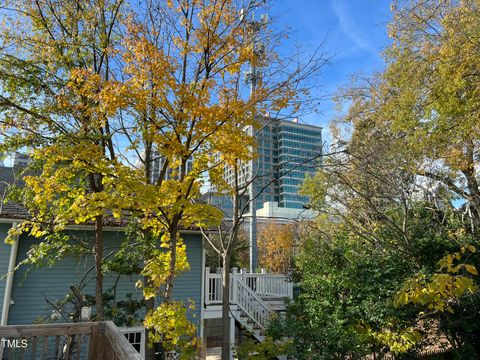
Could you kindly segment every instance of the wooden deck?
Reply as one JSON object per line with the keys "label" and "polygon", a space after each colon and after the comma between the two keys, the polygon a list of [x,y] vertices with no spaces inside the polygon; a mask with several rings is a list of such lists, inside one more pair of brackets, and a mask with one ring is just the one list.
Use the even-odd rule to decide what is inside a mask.
{"label": "wooden deck", "polygon": [[4,360],[17,359],[54,360],[143,360],[140,355],[120,332],[113,322],[84,322],[82,323],[28,325],[13,325],[0,327],[0,336],[2,340],[0,346],[0,358]]}

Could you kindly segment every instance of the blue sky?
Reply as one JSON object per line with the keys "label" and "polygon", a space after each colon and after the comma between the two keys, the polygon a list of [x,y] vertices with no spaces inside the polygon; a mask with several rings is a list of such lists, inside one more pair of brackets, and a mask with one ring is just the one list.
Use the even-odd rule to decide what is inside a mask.
{"label": "blue sky", "polygon": [[[333,93],[341,86],[347,85],[352,75],[357,73],[368,74],[382,69],[384,64],[380,54],[388,43],[387,30],[387,25],[391,18],[390,7],[390,1],[386,0],[275,0],[273,6],[269,11],[275,19],[276,25],[282,28],[289,26],[293,32],[288,45],[292,45],[297,42],[308,48],[316,48],[324,41],[324,49],[332,58],[330,64],[325,67],[322,72],[323,84],[321,95],[328,95]],[[319,106],[320,113],[301,119],[308,123],[324,126],[327,133],[328,122],[338,114],[335,110],[333,102],[326,100]]]}
{"label": "blue sky", "polygon": [[[319,95],[326,96],[333,94],[339,87],[347,85],[351,76],[357,73],[369,74],[376,70],[382,70],[383,64],[380,53],[388,43],[386,26],[391,18],[390,9],[390,0],[272,0],[273,6],[269,10],[269,14],[274,20],[277,27],[282,28],[289,27],[293,34],[287,41],[287,46],[293,46],[297,43],[301,44],[308,49],[314,49],[324,42],[324,49],[332,58],[331,63],[324,68],[322,73],[323,87]],[[304,122],[324,126],[324,138],[329,142],[328,129],[329,122],[338,115],[332,101],[326,100],[320,104],[319,109],[320,113],[307,116],[300,120]]]}

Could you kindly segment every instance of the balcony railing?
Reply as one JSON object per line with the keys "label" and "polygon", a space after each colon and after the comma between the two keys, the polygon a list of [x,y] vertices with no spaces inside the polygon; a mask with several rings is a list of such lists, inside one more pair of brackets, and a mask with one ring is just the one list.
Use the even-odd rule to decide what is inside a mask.
{"label": "balcony railing", "polygon": [[85,322],[81,323],[26,325],[13,325],[0,327],[1,342],[0,347],[0,359],[5,360],[21,359],[50,360],[143,360],[140,355],[118,329],[113,322]]}
{"label": "balcony railing", "polygon": [[[293,298],[293,283],[291,283],[285,275],[279,274],[255,273],[248,273],[244,270],[237,272],[237,268],[233,268],[230,279],[230,301],[233,302],[232,293],[232,289],[236,281],[241,281],[245,284],[261,298],[265,300],[281,298]],[[222,300],[223,289],[222,286],[222,275],[219,273],[210,273],[210,268],[205,268],[205,305],[221,304]]]}

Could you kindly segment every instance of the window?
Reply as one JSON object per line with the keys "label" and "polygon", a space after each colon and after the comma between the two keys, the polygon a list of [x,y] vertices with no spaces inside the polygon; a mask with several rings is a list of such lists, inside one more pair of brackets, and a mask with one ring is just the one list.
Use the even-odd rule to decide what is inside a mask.
{"label": "window", "polygon": [[145,341],[145,331],[144,327],[133,327],[129,328],[119,328],[119,330],[126,338],[139,353],[140,353],[143,358],[145,357],[144,351],[145,345],[144,347]]}

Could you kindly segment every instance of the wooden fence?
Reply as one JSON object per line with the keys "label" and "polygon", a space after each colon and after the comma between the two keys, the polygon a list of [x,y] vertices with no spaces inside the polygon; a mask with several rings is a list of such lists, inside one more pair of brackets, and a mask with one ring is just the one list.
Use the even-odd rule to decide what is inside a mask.
{"label": "wooden fence", "polygon": [[140,355],[113,323],[114,322],[90,322],[59,324],[25,325],[13,325],[0,327],[0,359],[5,360],[131,360],[143,360]]}

